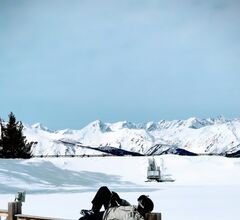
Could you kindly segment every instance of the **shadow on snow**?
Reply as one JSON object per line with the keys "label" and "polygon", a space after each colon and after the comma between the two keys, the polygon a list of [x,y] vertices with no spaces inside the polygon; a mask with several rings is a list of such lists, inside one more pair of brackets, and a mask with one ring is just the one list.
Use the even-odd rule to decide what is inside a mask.
{"label": "shadow on snow", "polygon": [[149,188],[127,181],[122,180],[120,176],[107,174],[99,172],[81,171],[74,171],[60,168],[48,161],[45,161],[24,163],[20,160],[0,160],[0,194],[9,194],[24,190],[29,194],[63,193],[67,193],[92,191],[96,191],[97,188],[103,185],[113,185],[113,187],[119,191],[125,192],[144,191],[153,191],[158,189]]}

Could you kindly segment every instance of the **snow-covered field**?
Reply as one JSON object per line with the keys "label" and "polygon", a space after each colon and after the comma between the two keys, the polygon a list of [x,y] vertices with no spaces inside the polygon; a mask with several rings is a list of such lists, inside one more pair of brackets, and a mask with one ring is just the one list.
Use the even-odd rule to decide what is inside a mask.
{"label": "snow-covered field", "polygon": [[90,208],[90,202],[96,191],[100,186],[105,185],[111,189],[119,192],[120,196],[126,199],[133,204],[137,204],[136,200],[140,194],[148,194],[155,203],[154,212],[161,212],[163,220],[224,220],[228,219],[235,220],[239,219],[240,187],[240,159],[210,156],[188,157],[169,155],[155,156],[155,160],[161,168],[163,178],[171,179],[175,182],[146,182],[147,167],[149,157],[97,157],[75,158],[55,158],[39,159],[35,158],[28,160],[0,160],[0,209],[7,209],[7,203],[14,200],[15,192],[25,190],[26,192],[26,200],[23,206],[23,213],[45,216],[50,216],[71,219],[78,219],[80,216],[79,211],[83,208]]}

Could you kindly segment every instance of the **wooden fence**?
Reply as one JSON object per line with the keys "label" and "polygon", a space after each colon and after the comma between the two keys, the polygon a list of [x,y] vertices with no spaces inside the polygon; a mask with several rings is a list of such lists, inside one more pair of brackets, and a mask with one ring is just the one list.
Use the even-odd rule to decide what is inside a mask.
{"label": "wooden fence", "polygon": [[[66,219],[57,218],[51,217],[47,217],[30,215],[22,214],[22,203],[20,202],[9,202],[8,205],[8,210],[0,209],[0,220],[1,220],[1,216],[6,218],[8,220],[68,220]],[[161,220],[161,213],[147,213],[145,217],[145,220]]]}
{"label": "wooden fence", "polygon": [[20,202],[9,202],[8,205],[8,210],[0,209],[0,219],[2,215],[4,217],[8,220],[67,220],[65,219],[58,218],[52,217],[48,217],[38,216],[22,214],[22,203]]}

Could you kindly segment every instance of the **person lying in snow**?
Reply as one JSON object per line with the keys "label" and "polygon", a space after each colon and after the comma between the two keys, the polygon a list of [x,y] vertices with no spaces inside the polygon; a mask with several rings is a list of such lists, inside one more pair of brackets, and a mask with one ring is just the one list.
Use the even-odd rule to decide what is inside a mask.
{"label": "person lying in snow", "polygon": [[[92,201],[92,209],[90,210],[81,210],[81,214],[84,216],[78,219],[81,220],[130,220],[128,219],[137,220],[143,220],[146,213],[150,213],[153,209],[154,205],[152,201],[149,197],[145,195],[141,195],[138,199],[138,206],[134,206],[125,200],[119,197],[119,195],[115,192],[109,190],[106,186],[101,186],[103,187],[100,187]],[[100,211],[102,207],[103,205],[105,209],[105,211]]]}

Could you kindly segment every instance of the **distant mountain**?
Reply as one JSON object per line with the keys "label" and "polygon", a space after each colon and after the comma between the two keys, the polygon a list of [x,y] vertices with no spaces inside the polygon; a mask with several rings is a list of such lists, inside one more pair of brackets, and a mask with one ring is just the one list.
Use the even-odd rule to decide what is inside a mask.
{"label": "distant mountain", "polygon": [[166,145],[160,144],[156,144],[158,145],[155,145],[149,149],[146,153],[146,155],[158,155],[169,154],[173,154],[187,156],[197,156],[198,154],[182,149],[177,147],[177,146]]}
{"label": "distant mountain", "polygon": [[176,120],[170,121],[162,120],[158,122],[138,123],[123,121],[115,123],[105,123],[99,120],[93,122],[89,124],[81,130],[75,130],[67,129],[63,130],[51,131],[47,128],[39,123],[31,126],[24,125],[24,133],[29,141],[35,141],[39,142],[33,147],[33,154],[37,156],[42,155],[97,155],[102,154],[125,155],[156,155],[169,153],[173,154],[188,155],[206,154],[223,155],[239,155],[240,149],[240,119],[235,119],[229,120],[219,117],[220,118],[206,119],[190,118],[186,120]]}

